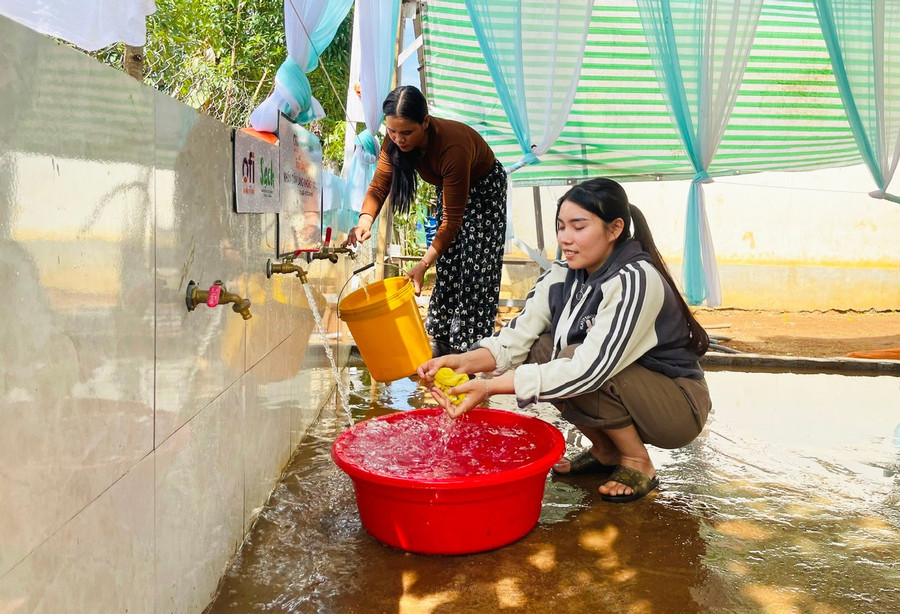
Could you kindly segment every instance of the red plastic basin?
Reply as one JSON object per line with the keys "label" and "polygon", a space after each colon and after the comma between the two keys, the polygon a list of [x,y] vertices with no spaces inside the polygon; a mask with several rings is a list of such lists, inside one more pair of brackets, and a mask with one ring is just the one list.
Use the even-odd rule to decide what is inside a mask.
{"label": "red plastic basin", "polygon": [[[466,454],[508,454],[510,458],[494,464],[489,457],[475,473],[441,477],[406,476],[401,470],[393,473],[382,468],[367,466],[366,453],[360,451],[363,429],[395,425],[369,424],[384,420],[403,427],[420,427],[426,420],[430,424],[443,413],[441,409],[426,409],[395,413],[361,422],[339,435],[332,447],[332,457],[338,466],[350,476],[354,485],[361,522],[369,534],[381,542],[407,551],[428,554],[465,554],[495,549],[523,537],[538,523],[548,470],[565,454],[565,440],[557,428],[537,418],[506,411],[476,408],[457,420],[483,423],[470,427],[489,428],[490,445],[479,448],[478,442],[450,440],[450,446],[464,446]],[[378,454],[403,458],[408,451],[398,435],[395,441],[385,441]],[[430,457],[416,461],[428,467]],[[507,430],[516,433],[503,442]]]}

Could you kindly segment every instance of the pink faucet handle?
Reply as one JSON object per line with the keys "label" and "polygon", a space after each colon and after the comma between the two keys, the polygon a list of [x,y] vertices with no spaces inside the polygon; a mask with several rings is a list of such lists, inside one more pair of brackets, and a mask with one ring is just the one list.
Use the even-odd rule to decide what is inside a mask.
{"label": "pink faucet handle", "polygon": [[207,302],[206,303],[208,307],[214,307],[219,304],[220,296],[223,288],[219,285],[213,284],[209,289]]}
{"label": "pink faucet handle", "polygon": [[326,232],[324,242],[324,246],[327,247],[330,245],[331,236],[332,232],[332,228],[330,226],[326,228]]}

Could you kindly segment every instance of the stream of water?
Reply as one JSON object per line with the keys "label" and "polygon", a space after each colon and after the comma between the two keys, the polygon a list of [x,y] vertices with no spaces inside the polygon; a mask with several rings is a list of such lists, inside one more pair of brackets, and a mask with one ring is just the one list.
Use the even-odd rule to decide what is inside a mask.
{"label": "stream of water", "polygon": [[348,426],[352,425],[353,421],[350,409],[348,395],[345,387],[342,383],[340,372],[337,366],[327,333],[321,316],[316,305],[315,298],[310,287],[306,284],[301,284],[306,294],[310,309],[314,318],[316,330],[321,336],[325,353],[329,361],[335,380],[341,406],[346,414]]}

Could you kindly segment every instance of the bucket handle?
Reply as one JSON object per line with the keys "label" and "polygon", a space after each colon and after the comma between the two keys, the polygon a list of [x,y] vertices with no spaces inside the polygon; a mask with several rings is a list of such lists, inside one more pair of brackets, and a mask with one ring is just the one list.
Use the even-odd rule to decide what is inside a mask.
{"label": "bucket handle", "polygon": [[[337,297],[337,315],[340,320],[340,304],[342,295],[348,283],[358,274],[366,270],[375,266],[375,262],[371,262],[353,271],[351,275],[343,285]],[[387,266],[395,266],[398,270],[398,275],[400,272],[400,268],[399,264],[388,262],[382,263]]]}
{"label": "bucket handle", "polygon": [[340,317],[340,307],[341,297],[348,283],[358,274],[370,268],[374,267],[375,262],[371,262],[353,271],[350,277],[346,280],[339,293],[337,299],[337,313],[339,319]]}

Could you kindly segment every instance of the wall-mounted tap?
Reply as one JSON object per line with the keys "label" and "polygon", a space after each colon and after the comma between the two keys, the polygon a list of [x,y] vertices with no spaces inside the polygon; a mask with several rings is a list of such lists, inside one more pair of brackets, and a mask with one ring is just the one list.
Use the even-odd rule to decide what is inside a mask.
{"label": "wall-mounted tap", "polygon": [[293,264],[293,258],[296,253],[282,256],[282,263],[273,263],[271,259],[268,259],[266,265],[266,277],[270,279],[273,273],[287,274],[295,272],[304,285],[308,282],[306,271],[301,266]]}
{"label": "wall-mounted tap", "polygon": [[334,247],[324,246],[315,252],[308,252],[308,257],[312,260],[323,260],[327,259],[333,263],[337,263],[338,259],[338,254],[344,253],[349,254],[351,259],[356,259],[356,251],[346,247]]}
{"label": "wall-mounted tap", "polygon": [[338,259],[338,254],[344,253],[349,255],[352,260],[356,258],[357,252],[354,250],[345,246],[339,247],[330,247],[331,237],[331,227],[327,227],[323,246],[319,249],[306,251],[307,262],[314,260],[323,260],[327,259],[333,263],[337,263]]}
{"label": "wall-mounted tap", "polygon": [[209,290],[201,290],[199,286],[191,279],[187,287],[186,296],[186,305],[189,312],[194,310],[198,304],[205,303],[209,307],[214,307],[220,304],[229,303],[233,303],[233,311],[240,314],[244,320],[249,320],[252,316],[249,309],[251,305],[250,300],[241,297],[235,294],[229,293],[221,280],[216,280]]}

